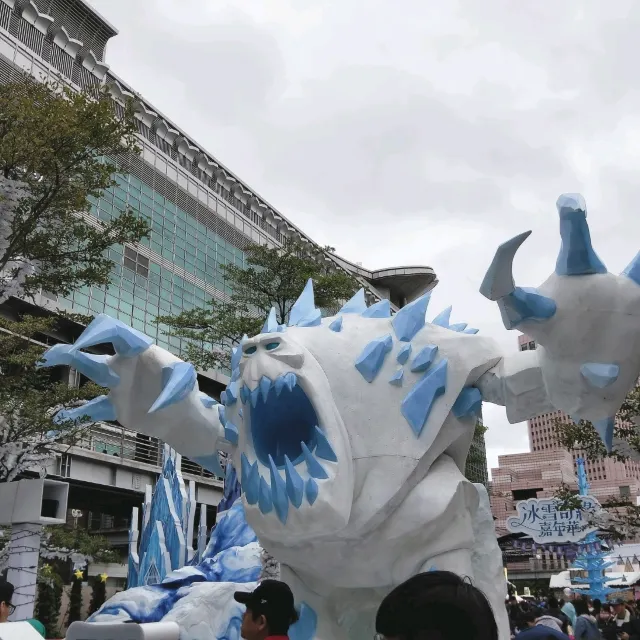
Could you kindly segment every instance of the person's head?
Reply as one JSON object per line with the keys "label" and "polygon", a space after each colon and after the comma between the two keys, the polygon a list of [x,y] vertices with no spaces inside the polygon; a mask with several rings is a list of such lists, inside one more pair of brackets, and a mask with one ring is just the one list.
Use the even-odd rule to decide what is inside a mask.
{"label": "person's head", "polygon": [[539,616],[538,612],[532,608],[531,610],[524,612],[518,621],[518,625],[520,629],[524,629],[535,626],[536,621]]}
{"label": "person's head", "polygon": [[574,602],[574,607],[577,615],[585,615],[589,614],[589,610],[588,601],[583,598],[577,598]]}
{"label": "person's head", "polygon": [[548,604],[550,609],[557,609],[559,608],[559,604],[557,599],[553,596],[551,596],[550,598],[549,596]]}
{"label": "person's head", "polygon": [[6,622],[15,609],[15,606],[12,604],[12,600],[14,592],[14,586],[9,582],[4,580],[0,580],[0,623]]}
{"label": "person's head", "polygon": [[246,640],[262,640],[270,636],[286,636],[290,627],[298,618],[294,605],[294,598],[290,588],[286,583],[276,580],[263,580],[253,592],[235,592],[234,599],[238,602],[245,605],[246,609],[241,626],[241,636]]}
{"label": "person's head", "polygon": [[453,573],[442,571],[432,571],[416,575],[397,587],[385,597],[378,608],[375,624],[378,637],[387,640],[457,640],[461,638],[468,640],[497,640],[498,634],[496,622],[491,608],[484,594],[465,580]]}
{"label": "person's head", "polygon": [[596,598],[592,602],[593,609],[595,614],[601,613],[600,612],[602,608],[602,604],[601,600]]}

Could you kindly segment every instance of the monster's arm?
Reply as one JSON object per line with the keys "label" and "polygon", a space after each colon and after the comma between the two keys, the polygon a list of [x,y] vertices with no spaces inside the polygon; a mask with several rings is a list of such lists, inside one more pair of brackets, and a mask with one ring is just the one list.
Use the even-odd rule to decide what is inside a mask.
{"label": "monster's arm", "polygon": [[555,407],[551,404],[546,391],[538,358],[538,354],[536,350],[520,352],[502,358],[500,362],[479,378],[475,385],[480,389],[484,401],[499,405],[505,406],[509,422],[513,424],[526,420],[541,414],[555,411]]}
{"label": "monster's arm", "polygon": [[[225,427],[224,407],[199,390],[194,367],[154,344],[152,339],[119,321],[105,315],[99,315],[87,328],[74,345],[56,345],[44,354],[41,366],[67,365],[74,368],[98,384],[109,389],[108,395],[101,396],[78,408],[59,412],[54,419],[58,423],[88,417],[94,421],[117,421],[126,428],[163,440],[178,451],[219,476],[223,475],[217,451],[230,449],[233,445],[235,427],[229,424]],[[80,349],[111,342],[116,352],[114,356],[87,354]]]}

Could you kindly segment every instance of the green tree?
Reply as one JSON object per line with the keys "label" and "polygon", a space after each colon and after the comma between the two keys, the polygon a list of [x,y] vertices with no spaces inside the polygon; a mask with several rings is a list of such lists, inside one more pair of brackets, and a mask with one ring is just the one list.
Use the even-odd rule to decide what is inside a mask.
{"label": "green tree", "polygon": [[67,626],[70,626],[74,622],[80,620],[82,615],[82,585],[84,578],[80,570],[73,575],[71,589],[69,595],[69,605],[67,617]]}
{"label": "green tree", "polygon": [[46,527],[42,543],[43,551],[41,555],[45,556],[50,555],[58,557],[65,556],[69,557],[73,554],[79,554],[85,557],[88,562],[111,563],[119,563],[121,559],[119,553],[111,548],[111,544],[105,537],[92,534],[82,528],[70,528],[63,525]]}
{"label": "green tree", "polygon": [[246,267],[228,264],[222,267],[226,285],[230,287],[232,292],[228,300],[211,300],[206,308],[193,309],[174,316],[160,316],[156,321],[167,326],[170,334],[189,339],[185,357],[195,365],[204,369],[215,368],[228,364],[228,346],[238,344],[244,335],[254,335],[260,331],[271,308],[275,308],[278,321],[281,325],[286,322],[292,307],[302,291],[308,279],[313,278],[316,307],[336,312],[338,303],[351,297],[359,285],[350,274],[336,268],[326,255],[331,247],[309,249],[291,240],[280,249],[254,244],[245,249]]}
{"label": "green tree", "polygon": [[92,582],[92,592],[89,610],[89,615],[92,615],[97,612],[106,600],[106,583],[107,575],[102,575],[100,576],[95,576]]}
{"label": "green tree", "polygon": [[47,638],[57,638],[61,636],[59,624],[58,623],[61,605],[63,587],[62,582],[58,574],[53,571],[51,565],[43,565],[38,573],[37,584],[37,596],[34,614],[35,618],[42,622],[46,629]]}
{"label": "green tree", "polygon": [[37,82],[25,75],[1,87],[0,96],[0,301],[17,293],[29,297],[41,288],[55,294],[66,294],[83,285],[107,284],[112,264],[104,252],[113,244],[138,241],[148,230],[147,224],[131,212],[125,212],[109,222],[100,221],[88,215],[91,198],[97,198],[103,190],[113,185],[117,168],[110,159],[122,153],[138,152],[135,135],[136,125],[131,104],[126,107],[124,117],[117,116],[107,89],[76,92],[54,81]]}

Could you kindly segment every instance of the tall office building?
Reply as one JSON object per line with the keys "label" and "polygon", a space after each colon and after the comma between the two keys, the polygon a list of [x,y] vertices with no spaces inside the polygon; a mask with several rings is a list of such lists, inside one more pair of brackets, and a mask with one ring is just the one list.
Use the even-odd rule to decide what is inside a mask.
{"label": "tall office building", "polygon": [[[49,309],[62,308],[85,314],[107,313],[155,338],[159,345],[179,354],[183,346],[180,339],[167,336],[166,327],[154,325],[155,317],[204,306],[210,298],[223,299],[231,293],[219,267],[226,264],[245,265],[244,249],[252,242],[274,247],[291,237],[312,248],[313,241],[223,164],[116,75],[104,58],[108,42],[118,32],[83,0],[0,0],[0,84],[22,69],[37,78],[59,78],[76,89],[108,86],[116,110],[123,112],[126,99],[134,100],[142,155],[116,158],[122,173],[115,185],[92,203],[93,222],[110,219],[126,209],[138,210],[152,226],[149,238],[134,246],[114,246],[109,253],[115,263],[109,287],[86,287],[63,299],[42,292],[35,303]],[[92,430],[83,442],[61,455],[51,472],[71,480],[70,508],[80,508],[98,529],[113,531],[116,522],[125,523],[134,504],[140,504],[145,485],[157,477],[160,449],[159,442],[113,425],[103,425]],[[424,266],[400,267],[371,271],[330,253],[323,258],[336,270],[347,270],[365,287],[370,301],[388,298],[396,310],[436,285],[435,271]],[[187,460],[182,461],[186,479],[198,480],[198,502],[215,505],[221,497],[220,481]],[[200,372],[200,388],[216,397],[228,381],[224,371]],[[0,311],[8,316],[27,307],[25,301],[11,299]],[[69,325],[67,334],[55,338],[71,342],[80,328]],[[122,543],[126,542],[126,530],[122,530]]]}

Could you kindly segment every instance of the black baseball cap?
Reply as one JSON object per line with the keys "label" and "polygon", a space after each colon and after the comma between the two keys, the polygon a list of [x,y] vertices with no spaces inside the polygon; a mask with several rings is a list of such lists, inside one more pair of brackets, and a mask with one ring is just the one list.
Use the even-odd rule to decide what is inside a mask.
{"label": "black baseball cap", "polygon": [[4,602],[10,604],[13,597],[14,591],[14,585],[8,581],[0,579],[0,602]]}
{"label": "black baseball cap", "polygon": [[288,585],[282,581],[267,579],[260,583],[253,592],[234,592],[234,599],[244,605],[254,613],[265,615],[268,622],[274,619],[292,624],[298,620],[298,615],[295,609],[293,593]]}

